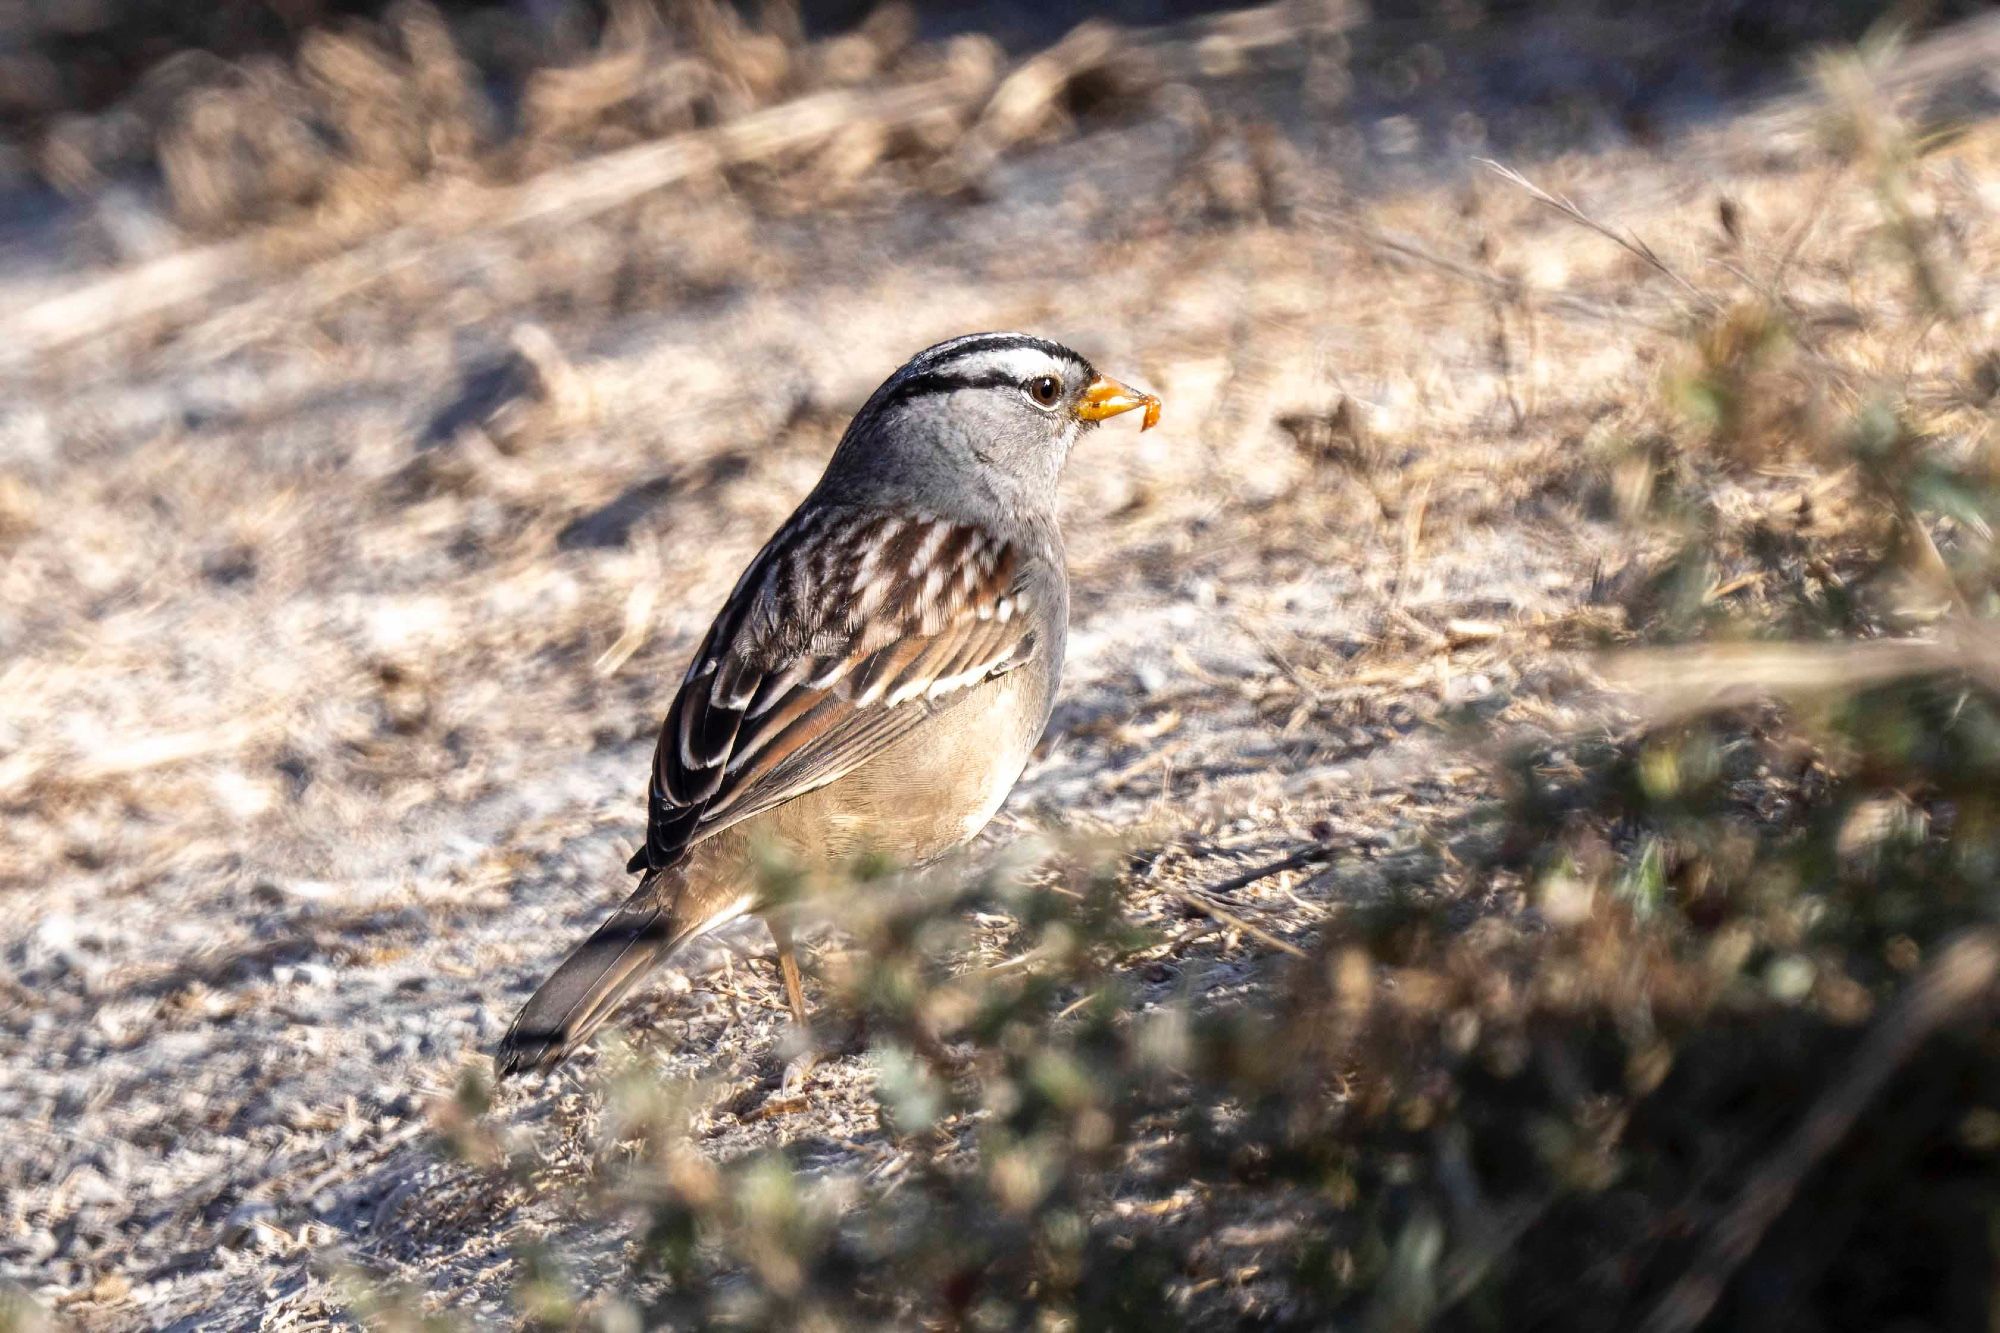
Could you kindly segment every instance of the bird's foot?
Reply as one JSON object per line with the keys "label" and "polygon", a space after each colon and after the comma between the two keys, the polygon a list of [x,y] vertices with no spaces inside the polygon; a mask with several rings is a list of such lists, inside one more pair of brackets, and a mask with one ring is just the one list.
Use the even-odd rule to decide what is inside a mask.
{"label": "bird's foot", "polygon": [[813,1076],[821,1067],[862,1051],[865,1047],[865,1025],[856,1023],[839,1043],[824,1047],[814,1042],[811,1028],[792,1028],[779,1052],[791,1052],[780,1070],[765,1073],[759,1082],[743,1090],[729,1105],[731,1112],[746,1120],[759,1120],[802,1112],[810,1108],[809,1092]]}
{"label": "bird's foot", "polygon": [[816,1047],[808,1045],[806,1049],[787,1062],[783,1070],[776,1096],[789,1099],[802,1096],[822,1058],[822,1054]]}
{"label": "bird's foot", "polygon": [[803,1095],[810,1084],[813,1076],[822,1066],[862,1052],[866,1047],[866,1024],[856,1020],[838,1042],[828,1045],[821,1044],[810,1027],[795,1028],[785,1043],[796,1051],[785,1063],[775,1098],[793,1098]]}
{"label": "bird's foot", "polygon": [[807,1045],[801,1052],[788,1060],[774,1080],[769,1073],[757,1084],[747,1088],[732,1101],[733,1112],[743,1121],[752,1122],[801,1113],[810,1109],[811,1103],[806,1093],[812,1074],[823,1056],[814,1046]]}

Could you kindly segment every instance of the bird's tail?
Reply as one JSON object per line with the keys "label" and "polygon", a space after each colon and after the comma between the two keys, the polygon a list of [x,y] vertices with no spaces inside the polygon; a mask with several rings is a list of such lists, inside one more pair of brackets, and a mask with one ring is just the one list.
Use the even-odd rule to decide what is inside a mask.
{"label": "bird's tail", "polygon": [[499,1077],[552,1068],[594,1033],[637,983],[687,939],[720,922],[684,912],[683,867],[649,875],[621,908],[568,956],[527,1001],[505,1035],[494,1057]]}

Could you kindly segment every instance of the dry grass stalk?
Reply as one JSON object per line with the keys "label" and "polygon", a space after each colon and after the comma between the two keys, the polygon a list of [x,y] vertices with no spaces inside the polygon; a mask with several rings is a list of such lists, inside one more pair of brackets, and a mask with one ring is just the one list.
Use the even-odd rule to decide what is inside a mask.
{"label": "dry grass stalk", "polygon": [[1635,233],[1621,233],[1592,217],[1566,197],[1545,190],[1517,171],[1491,159],[1475,158],[1476,162],[1523,190],[1539,202],[1580,225],[1614,242],[1672,281],[1691,297],[1697,305],[1712,311],[1719,308],[1719,302],[1713,295],[1700,289],[1664,261],[1651,246]]}
{"label": "dry grass stalk", "polygon": [[1408,260],[1497,294],[1502,299],[1578,318],[1637,327],[1661,334],[1679,333],[1677,325],[1576,292],[1533,286],[1519,279],[1500,275],[1473,263],[1452,259],[1415,238],[1385,230],[1352,214],[1323,207],[1301,209],[1300,218],[1325,229],[1350,236],[1368,251],[1396,260]]}
{"label": "dry grass stalk", "polygon": [[1796,701],[1848,693],[1905,679],[1942,675],[1961,676],[2000,696],[2000,631],[1986,622],[1953,622],[1935,638],[1800,644],[1701,645],[1692,647],[1621,652],[1599,659],[1598,670],[1609,685],[1632,696],[1631,702],[1651,721],[1663,722],[1761,702]]}

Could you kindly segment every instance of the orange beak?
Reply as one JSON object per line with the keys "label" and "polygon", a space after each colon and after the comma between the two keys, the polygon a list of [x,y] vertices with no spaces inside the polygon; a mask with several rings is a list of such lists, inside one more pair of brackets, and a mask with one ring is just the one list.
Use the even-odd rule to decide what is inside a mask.
{"label": "orange beak", "polygon": [[1161,411],[1161,401],[1157,396],[1143,393],[1109,377],[1099,376],[1086,388],[1076,408],[1077,415],[1087,421],[1100,421],[1140,408],[1144,409],[1141,430],[1150,429],[1158,423]]}

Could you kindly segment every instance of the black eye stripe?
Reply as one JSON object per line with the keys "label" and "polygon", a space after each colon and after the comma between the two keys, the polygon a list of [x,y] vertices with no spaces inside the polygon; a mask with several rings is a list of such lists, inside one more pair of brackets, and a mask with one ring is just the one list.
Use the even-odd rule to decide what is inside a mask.
{"label": "black eye stripe", "polygon": [[968,389],[1003,387],[1012,386],[1016,381],[1012,375],[999,372],[990,372],[978,375],[956,374],[945,372],[929,372],[913,376],[894,387],[883,405],[903,402],[916,398]]}
{"label": "black eye stripe", "polygon": [[913,375],[891,386],[882,401],[882,407],[916,398],[971,389],[1005,387],[1026,388],[1043,379],[1055,380],[1058,395],[1071,380],[1068,373],[1044,372],[1020,379],[1015,371],[990,371],[973,373],[939,370]]}
{"label": "black eye stripe", "polygon": [[[1064,389],[1092,380],[1095,373],[1083,358],[1065,347],[1028,334],[977,334],[935,346],[913,360],[879,389],[861,415],[866,416],[921,398],[973,389],[1006,387],[1027,392],[1031,402],[1036,400],[1030,385],[1039,378],[1052,375]],[[994,355],[1021,350],[1039,351],[1049,357],[1050,368],[1023,376],[1020,366],[1001,370],[992,365]]]}

